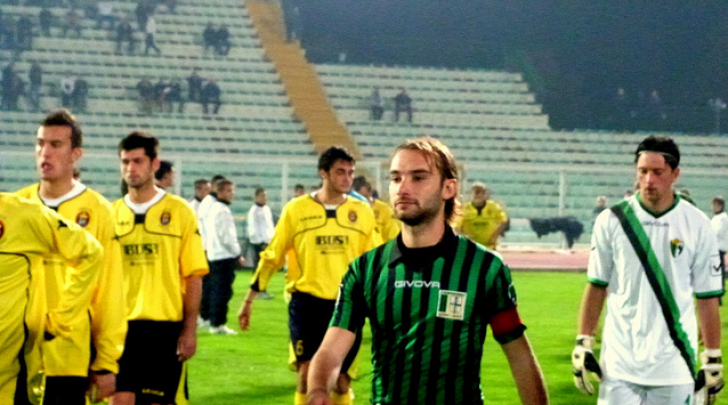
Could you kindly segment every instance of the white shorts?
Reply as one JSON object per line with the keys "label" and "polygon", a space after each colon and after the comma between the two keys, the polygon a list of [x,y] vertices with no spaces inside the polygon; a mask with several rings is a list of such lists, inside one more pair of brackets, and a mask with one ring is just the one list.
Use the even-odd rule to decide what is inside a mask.
{"label": "white shorts", "polygon": [[694,383],[679,385],[655,386],[648,386],[636,384],[622,380],[610,379],[608,378],[600,384],[599,393],[598,405],[689,405],[693,404],[694,398]]}

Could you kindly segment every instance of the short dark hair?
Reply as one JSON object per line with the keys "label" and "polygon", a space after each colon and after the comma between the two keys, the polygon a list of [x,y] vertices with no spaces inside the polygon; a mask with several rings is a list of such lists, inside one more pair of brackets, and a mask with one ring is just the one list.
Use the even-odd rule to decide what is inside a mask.
{"label": "short dark hair", "polygon": [[365,176],[358,176],[353,179],[352,188],[354,190],[358,192],[358,190],[365,186],[367,187],[371,187],[370,183],[367,180]]}
{"label": "short dark hair", "polygon": [[205,184],[209,184],[210,182],[206,179],[197,179],[194,183],[194,188],[197,190],[201,189]]}
{"label": "short dark hair", "polygon": [[225,179],[225,176],[220,174],[217,174],[213,176],[210,181],[211,183],[215,183],[215,182],[220,180]]}
{"label": "short dark hair", "polygon": [[77,119],[69,110],[61,109],[49,113],[39,124],[44,127],[53,126],[63,126],[71,129],[71,148],[78,148],[82,147],[83,139],[83,134]]}
{"label": "short dark hair", "polygon": [[329,148],[321,154],[318,163],[318,170],[323,170],[326,172],[328,172],[337,160],[342,160],[354,164],[355,160],[353,156],[345,149],[342,147],[334,146]]}
{"label": "short dark hair", "polygon": [[718,204],[723,210],[725,207],[725,200],[721,197],[718,196],[713,198],[712,201],[713,204]]}
{"label": "short dark hair", "polygon": [[294,190],[305,190],[305,186],[304,185],[299,183],[294,186]]}
{"label": "short dark hair", "polygon": [[257,187],[255,190],[255,194],[253,195],[258,196],[258,195],[263,193],[267,190],[265,188],[261,187]]}
{"label": "short dark hair", "polygon": [[635,163],[638,161],[639,157],[642,153],[649,152],[657,153],[661,154],[673,170],[679,166],[680,160],[680,152],[678,147],[674,141],[671,138],[650,136],[651,137],[646,138],[639,144],[635,153]]}
{"label": "short dark hair", "polygon": [[161,160],[160,163],[159,169],[155,172],[155,178],[156,180],[160,180],[167,174],[172,172],[173,168],[173,163],[169,161],[165,160]]}
{"label": "short dark hair", "polygon": [[220,179],[215,183],[214,188],[215,186],[215,191],[219,193],[222,190],[229,185],[233,185],[233,182],[230,180],[223,178],[224,179]]}
{"label": "short dark hair", "polygon": [[129,151],[140,148],[144,149],[146,155],[152,160],[158,157],[159,140],[150,134],[139,131],[134,131],[127,136],[119,143],[118,148],[119,154],[122,151]]}

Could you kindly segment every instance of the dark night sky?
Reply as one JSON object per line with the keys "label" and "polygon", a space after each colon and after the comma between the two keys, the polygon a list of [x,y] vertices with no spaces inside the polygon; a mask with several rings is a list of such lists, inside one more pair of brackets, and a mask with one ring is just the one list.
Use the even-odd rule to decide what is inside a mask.
{"label": "dark night sky", "polygon": [[334,62],[341,51],[347,52],[347,63],[453,67],[464,68],[506,69],[524,72],[555,127],[598,127],[600,113],[618,86],[625,87],[630,95],[657,89],[671,118],[670,130],[705,131],[703,122],[709,122],[710,113],[705,101],[711,97],[728,98],[728,3],[724,0],[689,1],[563,0],[508,0],[502,1],[468,0],[290,0],[299,3],[304,26],[303,43],[313,62]]}

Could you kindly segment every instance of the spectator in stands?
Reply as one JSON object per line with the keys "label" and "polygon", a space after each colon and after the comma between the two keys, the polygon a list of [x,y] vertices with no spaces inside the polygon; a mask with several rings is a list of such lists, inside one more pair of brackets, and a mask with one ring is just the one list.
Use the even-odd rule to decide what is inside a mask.
{"label": "spectator in stands", "polygon": [[151,115],[153,109],[154,97],[154,86],[149,79],[145,76],[138,83],[136,87],[139,96],[140,106],[140,112],[145,113],[143,114]]}
{"label": "spectator in stands", "polygon": [[394,121],[398,122],[400,112],[407,112],[408,122],[412,122],[413,115],[412,104],[412,100],[404,87],[400,87],[400,92],[396,95],[394,99],[395,103],[395,117]]}
{"label": "spectator in stands", "polygon": [[76,31],[77,37],[81,37],[81,25],[80,16],[77,11],[72,7],[65,15],[62,33],[62,37],[66,36],[67,31],[71,30]]}
{"label": "spectator in stands", "polygon": [[65,75],[61,80],[60,87],[61,85],[61,103],[63,107],[71,108],[73,106],[74,98],[74,94],[76,79],[70,71],[66,71]]}
{"label": "spectator in stands", "polygon": [[47,7],[43,7],[40,11],[38,17],[39,24],[39,28],[41,33],[44,37],[50,37],[51,35],[50,29],[53,24],[53,15]]}
{"label": "spectator in stands", "polygon": [[383,102],[378,87],[374,87],[370,96],[370,100],[371,118],[373,120],[381,120],[384,111]]}
{"label": "spectator in stands", "polygon": [[32,50],[33,32],[33,24],[31,20],[27,15],[22,15],[18,20],[16,28],[17,32],[17,51]]}
{"label": "spectator in stands", "polygon": [[228,55],[231,47],[230,34],[228,28],[223,24],[217,31],[215,48],[218,55],[224,56]]}
{"label": "spectator in stands", "polygon": [[3,109],[9,110],[10,102],[10,98],[13,91],[13,76],[16,74],[14,69],[16,64],[11,60],[2,71],[2,75],[0,89],[2,93],[2,102],[0,103]]}
{"label": "spectator in stands", "polygon": [[119,55],[123,54],[121,50],[124,42],[128,43],[127,49],[130,56],[134,53],[134,47],[133,29],[129,20],[125,16],[119,23],[116,28],[116,49],[115,53]]}
{"label": "spectator in stands", "polygon": [[36,111],[40,110],[40,93],[42,85],[42,69],[40,65],[37,61],[33,61],[28,74],[29,84],[28,100],[33,110]]}
{"label": "spectator in stands", "polygon": [[168,106],[169,84],[165,77],[161,77],[158,81],[154,86],[154,93],[153,97],[156,102],[156,106],[158,111],[168,111]]}
{"label": "spectator in stands", "polygon": [[156,186],[168,192],[171,192],[171,188],[174,186],[174,172],[173,163],[169,161],[164,160],[160,160],[160,164],[159,168],[155,173],[155,182]]}
{"label": "spectator in stands", "polygon": [[146,32],[146,26],[149,14],[150,14],[150,7],[145,0],[139,0],[135,9],[135,13],[137,24],[137,29],[141,32]]}
{"label": "spectator in stands", "polygon": [[7,93],[6,101],[8,110],[18,110],[18,100],[20,95],[24,94],[24,83],[19,74],[13,71],[9,76],[7,87],[6,89]]}
{"label": "spectator in stands", "polygon": [[177,0],[163,0],[164,3],[167,9],[170,14],[175,14],[176,12]]}
{"label": "spectator in stands", "polygon": [[3,19],[3,42],[2,44],[4,49],[15,50],[16,46],[16,21],[10,16],[8,16]]}
{"label": "spectator in stands", "polygon": [[161,55],[161,50],[157,46],[155,40],[155,36],[157,28],[155,19],[153,15],[149,15],[146,22],[145,35],[145,57],[148,53],[149,49],[154,49],[157,53],[157,55]]}
{"label": "spectator in stands", "polygon": [[73,93],[73,104],[75,108],[82,111],[86,111],[87,102],[87,98],[89,90],[88,82],[84,78],[80,76],[76,78]]}
{"label": "spectator in stands", "polygon": [[199,68],[194,68],[192,74],[187,78],[188,88],[188,101],[193,102],[201,102],[201,96],[202,87],[204,79],[199,75]]}
{"label": "spectator in stands", "polygon": [[108,29],[111,30],[115,27],[115,20],[113,4],[109,1],[99,1],[97,4],[97,13],[96,17],[97,23],[96,28],[99,29],[103,28],[104,23],[108,23]]}
{"label": "spectator in stands", "polygon": [[174,79],[169,83],[167,99],[168,104],[168,108],[167,112],[173,112],[174,108],[174,103],[177,103],[178,106],[177,111],[179,113],[183,113],[184,109],[184,100],[182,96],[182,88],[179,79]]}
{"label": "spectator in stands", "polygon": [[213,79],[209,79],[203,88],[201,94],[204,115],[209,113],[208,104],[212,104],[214,107],[212,114],[217,114],[221,105],[221,91],[219,87]]}
{"label": "spectator in stands", "polygon": [[212,23],[213,22],[209,22],[203,32],[203,47],[204,45],[203,51],[205,55],[207,55],[208,49],[212,48],[214,50],[216,47],[217,31]]}

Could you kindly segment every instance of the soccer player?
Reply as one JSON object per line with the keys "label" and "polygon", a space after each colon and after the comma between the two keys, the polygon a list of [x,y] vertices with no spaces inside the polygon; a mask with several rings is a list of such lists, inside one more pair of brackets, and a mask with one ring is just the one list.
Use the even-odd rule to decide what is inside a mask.
{"label": "soccer player", "polygon": [[119,143],[120,171],[129,188],[129,193],[113,204],[116,224],[116,236],[121,244],[124,285],[127,297],[129,327],[117,381],[117,390],[112,399],[113,405],[132,405],[136,403],[169,404],[187,404],[186,363],[195,353],[197,344],[196,327],[201,291],[201,277],[209,272],[194,212],[186,201],[154,186],[154,174],[159,166],[157,139],[144,133],[132,132]]}
{"label": "soccer player", "polygon": [[[44,404],[86,405],[85,394],[93,392],[94,400],[108,397],[115,391],[115,379],[127,329],[125,304],[122,286],[122,276],[119,245],[115,238],[111,204],[100,194],[74,179],[74,167],[82,155],[82,131],[76,118],[66,110],[58,110],[47,115],[37,130],[35,153],[40,182],[17,192],[20,196],[42,203],[89,232],[104,247],[104,257],[98,278],[92,285],[92,297],[88,313],[79,314],[73,334],[69,340],[58,339],[44,346],[45,384]],[[55,308],[65,285],[66,275],[71,270],[66,267],[64,258],[57,255],[48,257],[45,261],[46,280],[45,291],[49,308]]]}
{"label": "soccer player", "polygon": [[373,210],[377,224],[377,230],[380,235],[383,242],[385,242],[396,237],[400,231],[400,225],[390,205],[378,199],[374,198],[373,193],[372,185],[364,179],[364,180],[355,187],[357,192],[367,198]]}
{"label": "soccer player", "polygon": [[[297,358],[298,382],[293,404],[302,405],[306,400],[306,380],[310,361],[320,344],[326,331],[335,303],[339,284],[350,261],[380,243],[380,239],[376,233],[374,215],[367,203],[355,199],[347,195],[351,188],[355,164],[354,159],[346,150],[338,147],[331,147],[320,156],[318,166],[319,174],[323,180],[322,188],[315,193],[301,196],[286,204],[277,225],[271,242],[262,254],[250,289],[245,298],[239,317],[241,329],[248,330],[252,311],[252,303],[258,293],[266,289],[270,277],[284,265],[288,251],[293,250],[297,265],[297,272],[288,276],[287,291],[293,295],[289,306],[289,323],[291,342]],[[350,384],[347,371],[356,354],[355,348],[350,354],[337,377],[333,396],[335,404],[350,404]]]}
{"label": "soccer player", "polygon": [[418,138],[396,147],[391,165],[389,194],[397,217],[403,222],[402,231],[398,237],[354,260],[343,280],[331,326],[310,366],[308,389],[308,405],[330,404],[328,392],[345,356],[369,316],[372,332],[373,390],[371,400],[373,404],[483,404],[480,372],[486,328],[489,323],[509,362],[523,404],[547,404],[547,395],[541,371],[527,339],[516,308],[516,298],[509,271],[497,254],[453,232],[449,224],[457,210],[458,174],[454,158],[446,146],[433,138]]}
{"label": "soccer player", "polygon": [[459,230],[461,234],[491,249],[495,249],[497,246],[498,239],[507,225],[508,218],[506,214],[499,204],[494,201],[490,200],[490,192],[486,185],[478,182],[473,185],[471,189],[472,193],[472,201],[465,206],[460,223]]}
{"label": "soccer player", "polygon": [[[40,354],[41,343],[46,348],[53,346],[56,341],[71,341],[75,336],[74,330],[84,325],[82,318],[86,316],[93,291],[93,286],[101,263],[103,250],[99,243],[79,226],[41,205],[13,194],[0,193],[0,303],[0,400],[2,404],[28,404],[32,397],[35,403],[42,397],[42,390],[38,383],[42,380],[41,373],[44,368]],[[65,283],[54,298],[54,305],[47,304],[44,263],[46,255],[62,260],[67,267]],[[21,375],[21,363],[25,364],[26,381]]]}
{"label": "soccer player", "polygon": [[[701,355],[703,367],[701,371],[708,396],[713,398],[722,385],[721,338],[718,299],[723,293],[716,238],[707,216],[674,192],[673,187],[680,174],[680,151],[672,139],[659,137],[648,137],[639,144],[635,153],[636,173],[639,189],[637,193],[600,214],[594,226],[588,270],[588,279],[581,310],[577,345],[572,354],[576,387],[591,395],[594,391],[588,375],[591,371],[603,378],[598,392],[600,405],[644,404],[649,405],[676,405],[691,404],[696,390],[695,373],[699,325],[705,349]],[[603,327],[601,360],[598,364],[593,356],[594,337],[606,299],[607,313]]]}

